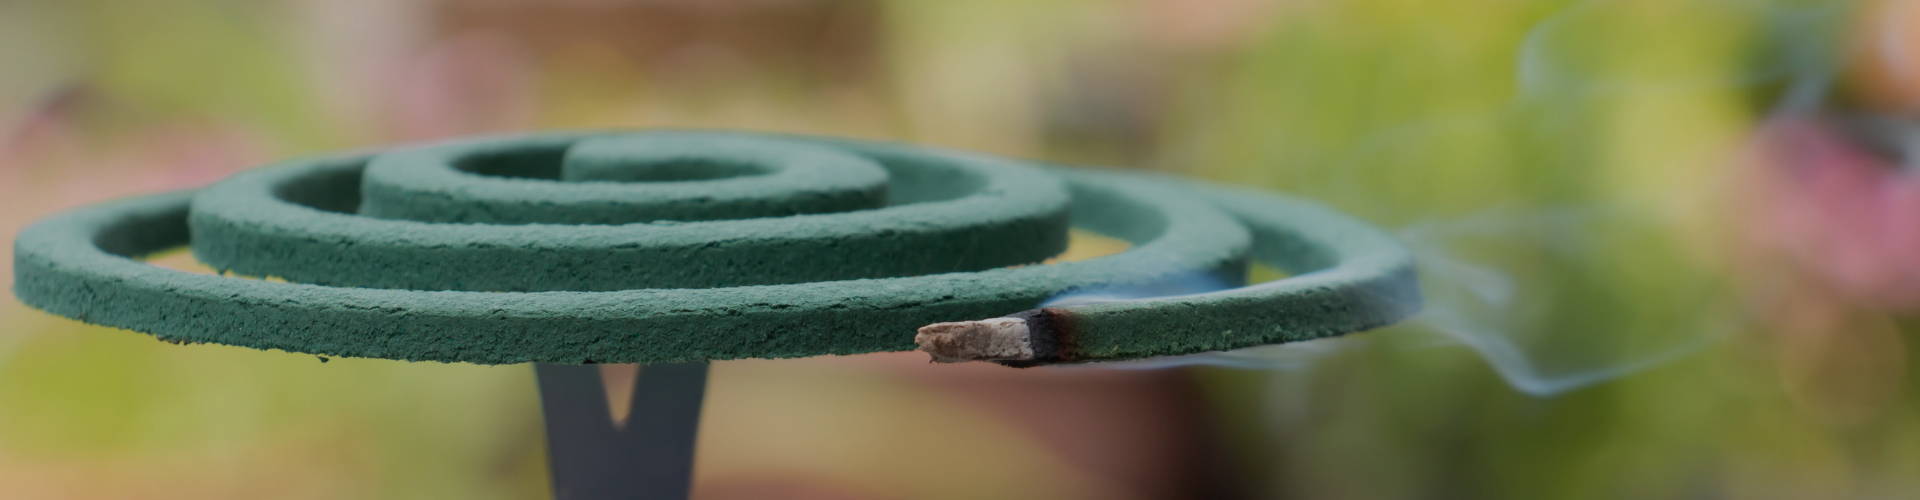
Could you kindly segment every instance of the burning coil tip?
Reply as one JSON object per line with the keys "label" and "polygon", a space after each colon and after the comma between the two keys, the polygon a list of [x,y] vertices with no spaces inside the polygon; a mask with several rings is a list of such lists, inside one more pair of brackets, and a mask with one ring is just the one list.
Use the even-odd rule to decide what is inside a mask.
{"label": "burning coil tip", "polygon": [[1031,329],[1025,320],[1012,317],[999,317],[974,321],[933,323],[919,328],[914,339],[920,350],[929,354],[934,363],[952,363],[972,361],[1030,361],[1036,358]]}
{"label": "burning coil tip", "polygon": [[926,352],[938,363],[985,361],[1018,368],[1089,361],[1079,354],[1075,324],[1072,313],[1062,308],[1040,308],[983,320],[937,323],[919,328],[915,338],[920,350]]}

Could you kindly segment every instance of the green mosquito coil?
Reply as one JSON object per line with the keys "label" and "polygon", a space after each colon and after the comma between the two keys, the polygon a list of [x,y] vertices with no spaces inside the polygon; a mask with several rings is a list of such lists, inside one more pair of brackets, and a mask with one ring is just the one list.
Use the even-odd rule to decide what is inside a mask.
{"label": "green mosquito coil", "polygon": [[[1392,238],[1360,221],[1310,202],[1138,173],[1050,166],[913,146],[841,139],[737,133],[660,131],[539,134],[485,138],[290,161],[240,174],[205,188],[111,202],[60,214],[27,228],[15,241],[15,292],[22,302],[55,314],[180,342],[205,342],[326,355],[478,363],[660,363],[925,349],[941,361],[988,360],[1019,366],[1187,354],[1325,337],[1388,325],[1417,311],[1420,301],[1410,255]],[[1042,263],[1066,249],[1070,226],[1128,241],[1123,252],[1080,261]],[[198,274],[150,265],[139,258],[185,245],[222,275]],[[1285,279],[1243,286],[1252,259],[1291,273]],[[1063,297],[1151,297],[1074,303],[1040,307]]]}

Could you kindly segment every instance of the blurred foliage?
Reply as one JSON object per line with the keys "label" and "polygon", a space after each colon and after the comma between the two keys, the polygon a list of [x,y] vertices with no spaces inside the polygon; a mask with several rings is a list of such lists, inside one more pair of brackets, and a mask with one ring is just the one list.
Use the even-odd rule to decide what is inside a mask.
{"label": "blurred foliage", "polygon": [[[1757,127],[1831,108],[1827,82],[1841,77],[1853,5],[1759,0],[1484,1],[1444,4],[1406,0],[1165,0],[1022,2],[452,2],[204,1],[0,3],[0,196],[5,234],[59,209],[132,193],[193,186],[277,157],[497,130],[624,126],[725,127],[887,138],[1049,160],[1160,169],[1309,196],[1396,228],[1419,254],[1434,304],[1418,323],[1325,344],[1304,365],[1264,370],[1192,368],[1222,430],[1231,490],[1262,498],[1898,498],[1920,490],[1920,439],[1908,310],[1845,300],[1810,273],[1752,246],[1744,231],[1779,229],[1747,206]],[[534,498],[545,493],[538,415],[527,369],[347,360],[209,346],[179,347],[49,317],[3,300],[0,339],[0,489],[17,498]],[[1182,465],[1116,444],[1070,452],[1035,435],[979,391],[1030,383],[996,371],[929,376],[916,358],[879,357],[718,363],[700,447],[701,495],[718,498],[1144,498],[1172,493],[1134,486]],[[1111,404],[1068,424],[1117,443],[1152,428],[1148,407]],[[1023,400],[1069,399],[1169,375],[1060,370],[1069,381]],[[1895,72],[1865,73],[1860,105],[1908,102]]]}

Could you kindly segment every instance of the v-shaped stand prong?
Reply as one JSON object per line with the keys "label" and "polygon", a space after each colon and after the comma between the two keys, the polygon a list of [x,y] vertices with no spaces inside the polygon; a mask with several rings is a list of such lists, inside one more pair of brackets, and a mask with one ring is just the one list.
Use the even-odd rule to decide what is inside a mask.
{"label": "v-shaped stand prong", "polygon": [[634,377],[625,423],[616,421],[602,375],[602,365],[535,365],[546,428],[553,493],[556,500],[615,499],[685,499],[690,493],[693,454],[708,371],[707,363],[644,365]]}

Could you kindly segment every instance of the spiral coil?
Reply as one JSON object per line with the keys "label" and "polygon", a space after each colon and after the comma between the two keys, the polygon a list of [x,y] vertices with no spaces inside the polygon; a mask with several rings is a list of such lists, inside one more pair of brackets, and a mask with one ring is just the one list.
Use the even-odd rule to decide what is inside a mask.
{"label": "spiral coil", "polygon": [[[146,332],[172,341],[217,343],[329,355],[482,363],[649,363],[910,350],[916,326],[1014,313],[1067,294],[1099,291],[1173,296],[1042,309],[1050,338],[1041,362],[1087,361],[1188,353],[1330,336],[1389,324],[1417,310],[1419,300],[1409,256],[1390,238],[1351,218],[1310,203],[1160,177],[1026,164],[985,156],[866,141],[716,132],[608,132],[495,137],[286,162],[232,177],[207,188],[113,202],[60,215],[30,227],[16,240],[16,293],[31,306],[88,322]],[[1125,252],[1083,261],[1040,264],[1065,249],[1070,224],[1131,242]],[[135,258],[183,245],[216,270],[286,279],[279,282],[187,273],[151,266]],[[1197,275],[1236,287],[1251,257],[1295,273],[1282,281],[1213,291],[1182,288]]]}

